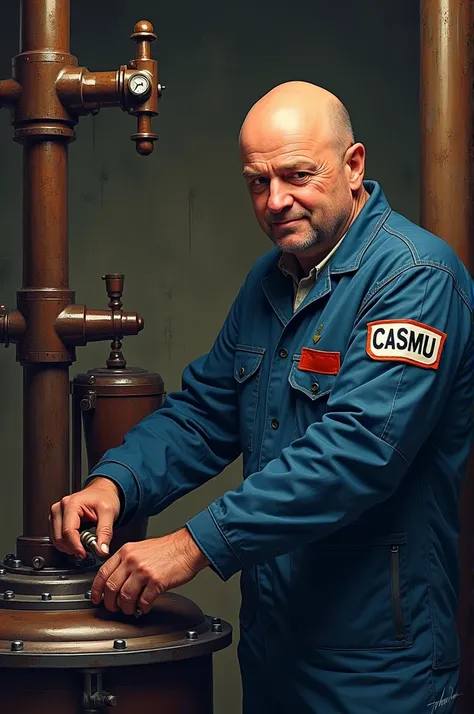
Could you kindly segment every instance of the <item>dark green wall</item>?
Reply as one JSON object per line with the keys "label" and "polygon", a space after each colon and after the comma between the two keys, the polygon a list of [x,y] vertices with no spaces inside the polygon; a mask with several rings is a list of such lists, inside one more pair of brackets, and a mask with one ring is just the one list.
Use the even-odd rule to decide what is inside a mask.
{"label": "dark green wall", "polygon": [[[128,38],[137,19],[151,19],[160,37],[152,48],[160,63],[161,82],[167,85],[159,120],[154,122],[160,139],[151,158],[139,158],[129,137],[135,130],[135,120],[118,110],[103,110],[96,118],[82,118],[70,155],[70,286],[76,290],[77,302],[93,307],[106,307],[103,272],[126,273],[125,309],[136,310],[146,318],[145,332],[124,342],[128,362],[163,374],[168,391],[179,388],[181,371],[189,360],[208,350],[248,269],[269,244],[256,225],[239,171],[237,141],[239,126],[251,104],[274,85],[294,78],[318,83],[339,95],[350,111],[358,140],[365,142],[368,152],[368,177],[379,180],[393,206],[414,220],[418,219],[418,4],[413,0],[390,2],[335,0],[329,3],[316,0],[244,0],[238,3],[209,0],[205,3],[108,0],[72,0],[72,52],[91,70],[112,70],[134,57],[135,46]],[[0,375],[1,412],[0,554],[14,549],[16,535],[21,532],[21,372],[12,349],[1,352]],[[0,301],[13,307],[21,279],[21,148],[12,142],[8,111],[0,112]],[[175,529],[227,489],[238,483],[240,462],[219,477],[154,519],[149,534],[156,535]],[[182,590],[210,614],[221,615],[237,626],[238,576],[225,584],[207,571]],[[240,685],[234,646],[216,657],[216,713],[236,714],[240,711]],[[19,2],[0,3],[0,79],[10,77],[11,58],[17,51]],[[106,344],[79,349],[73,373],[102,364],[107,354]]]}

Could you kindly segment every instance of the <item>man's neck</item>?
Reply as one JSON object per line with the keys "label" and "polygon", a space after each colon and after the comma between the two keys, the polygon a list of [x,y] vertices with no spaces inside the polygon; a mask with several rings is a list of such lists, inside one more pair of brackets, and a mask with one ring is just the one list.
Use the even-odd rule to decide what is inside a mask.
{"label": "man's neck", "polygon": [[339,229],[335,234],[332,240],[321,245],[312,246],[312,248],[299,254],[295,253],[297,259],[305,276],[309,275],[310,271],[324,259],[333,249],[347,232],[357,216],[360,212],[370,196],[368,192],[363,188],[354,201],[352,210],[347,220]]}

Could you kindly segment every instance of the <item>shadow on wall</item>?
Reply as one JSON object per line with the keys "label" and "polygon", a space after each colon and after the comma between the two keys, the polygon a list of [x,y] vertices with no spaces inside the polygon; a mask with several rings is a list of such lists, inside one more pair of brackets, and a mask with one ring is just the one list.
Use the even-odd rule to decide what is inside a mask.
{"label": "shadow on wall", "polygon": [[[117,110],[104,110],[95,118],[83,118],[70,152],[70,229],[71,287],[76,290],[77,301],[95,308],[108,305],[100,276],[106,272],[125,272],[124,310],[137,310],[147,320],[141,336],[124,340],[128,362],[162,374],[168,391],[179,388],[181,372],[187,362],[208,350],[252,262],[270,246],[255,223],[240,173],[237,150],[238,129],[251,104],[274,85],[292,78],[318,83],[337,94],[349,108],[358,137],[368,148],[368,177],[379,180],[393,206],[415,221],[418,216],[418,3],[408,0],[391,3],[358,2],[273,1],[228,3],[159,3],[149,0],[131,3],[124,0],[72,1],[72,51],[89,70],[112,70],[135,56],[135,45],[128,39],[138,19],[151,19],[160,38],[151,48],[160,63],[161,80],[167,87],[155,129],[161,137],[151,158],[139,158],[129,137],[135,130],[135,120]],[[0,371],[3,496],[0,500],[0,552],[12,551],[21,528],[21,372],[11,350],[3,352]],[[21,150],[11,140],[8,112],[0,112],[0,211],[2,228],[0,258],[0,301],[14,307],[21,278]],[[149,532],[154,536],[174,529],[240,480],[240,465],[236,464],[219,477],[154,519]],[[182,590],[210,614],[223,616],[237,628],[238,577],[225,584],[210,573],[204,573]],[[234,647],[216,656],[216,713],[237,714],[240,710],[240,685]],[[4,3],[0,12],[0,78],[10,76],[11,57],[17,53],[18,3]],[[72,373],[103,364],[108,354],[107,345],[95,344],[79,351]]]}

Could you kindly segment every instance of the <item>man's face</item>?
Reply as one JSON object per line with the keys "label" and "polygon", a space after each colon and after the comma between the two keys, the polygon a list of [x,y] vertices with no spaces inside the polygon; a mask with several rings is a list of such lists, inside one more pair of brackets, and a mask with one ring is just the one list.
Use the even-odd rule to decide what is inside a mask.
{"label": "man's face", "polygon": [[332,242],[343,234],[352,211],[353,201],[350,181],[351,169],[347,159],[347,147],[336,147],[330,135],[316,138],[298,126],[292,127],[290,121],[286,121],[285,129],[270,127],[262,127],[244,134],[241,149],[245,177],[258,223],[279,249],[285,252],[301,253],[326,242]]}

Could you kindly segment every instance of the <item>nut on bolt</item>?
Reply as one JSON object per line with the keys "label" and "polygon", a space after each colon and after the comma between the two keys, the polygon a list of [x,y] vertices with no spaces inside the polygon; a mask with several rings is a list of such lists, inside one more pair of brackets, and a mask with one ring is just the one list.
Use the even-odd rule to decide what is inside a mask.
{"label": "nut on bolt", "polygon": [[215,617],[213,618],[212,619],[212,632],[219,633],[221,633],[223,630],[221,618]]}
{"label": "nut on bolt", "polygon": [[187,632],[187,639],[190,640],[197,640],[198,638],[198,633],[195,631],[193,631],[191,630]]}
{"label": "nut on bolt", "polygon": [[40,570],[44,567],[45,563],[45,559],[41,556],[37,556],[32,559],[32,565],[35,570]]}
{"label": "nut on bolt", "polygon": [[126,641],[122,639],[118,639],[114,640],[114,649],[119,650],[125,650],[127,646]]}
{"label": "nut on bolt", "polygon": [[23,651],[24,647],[24,642],[20,640],[16,640],[11,642],[11,651],[17,652],[19,651]]}

